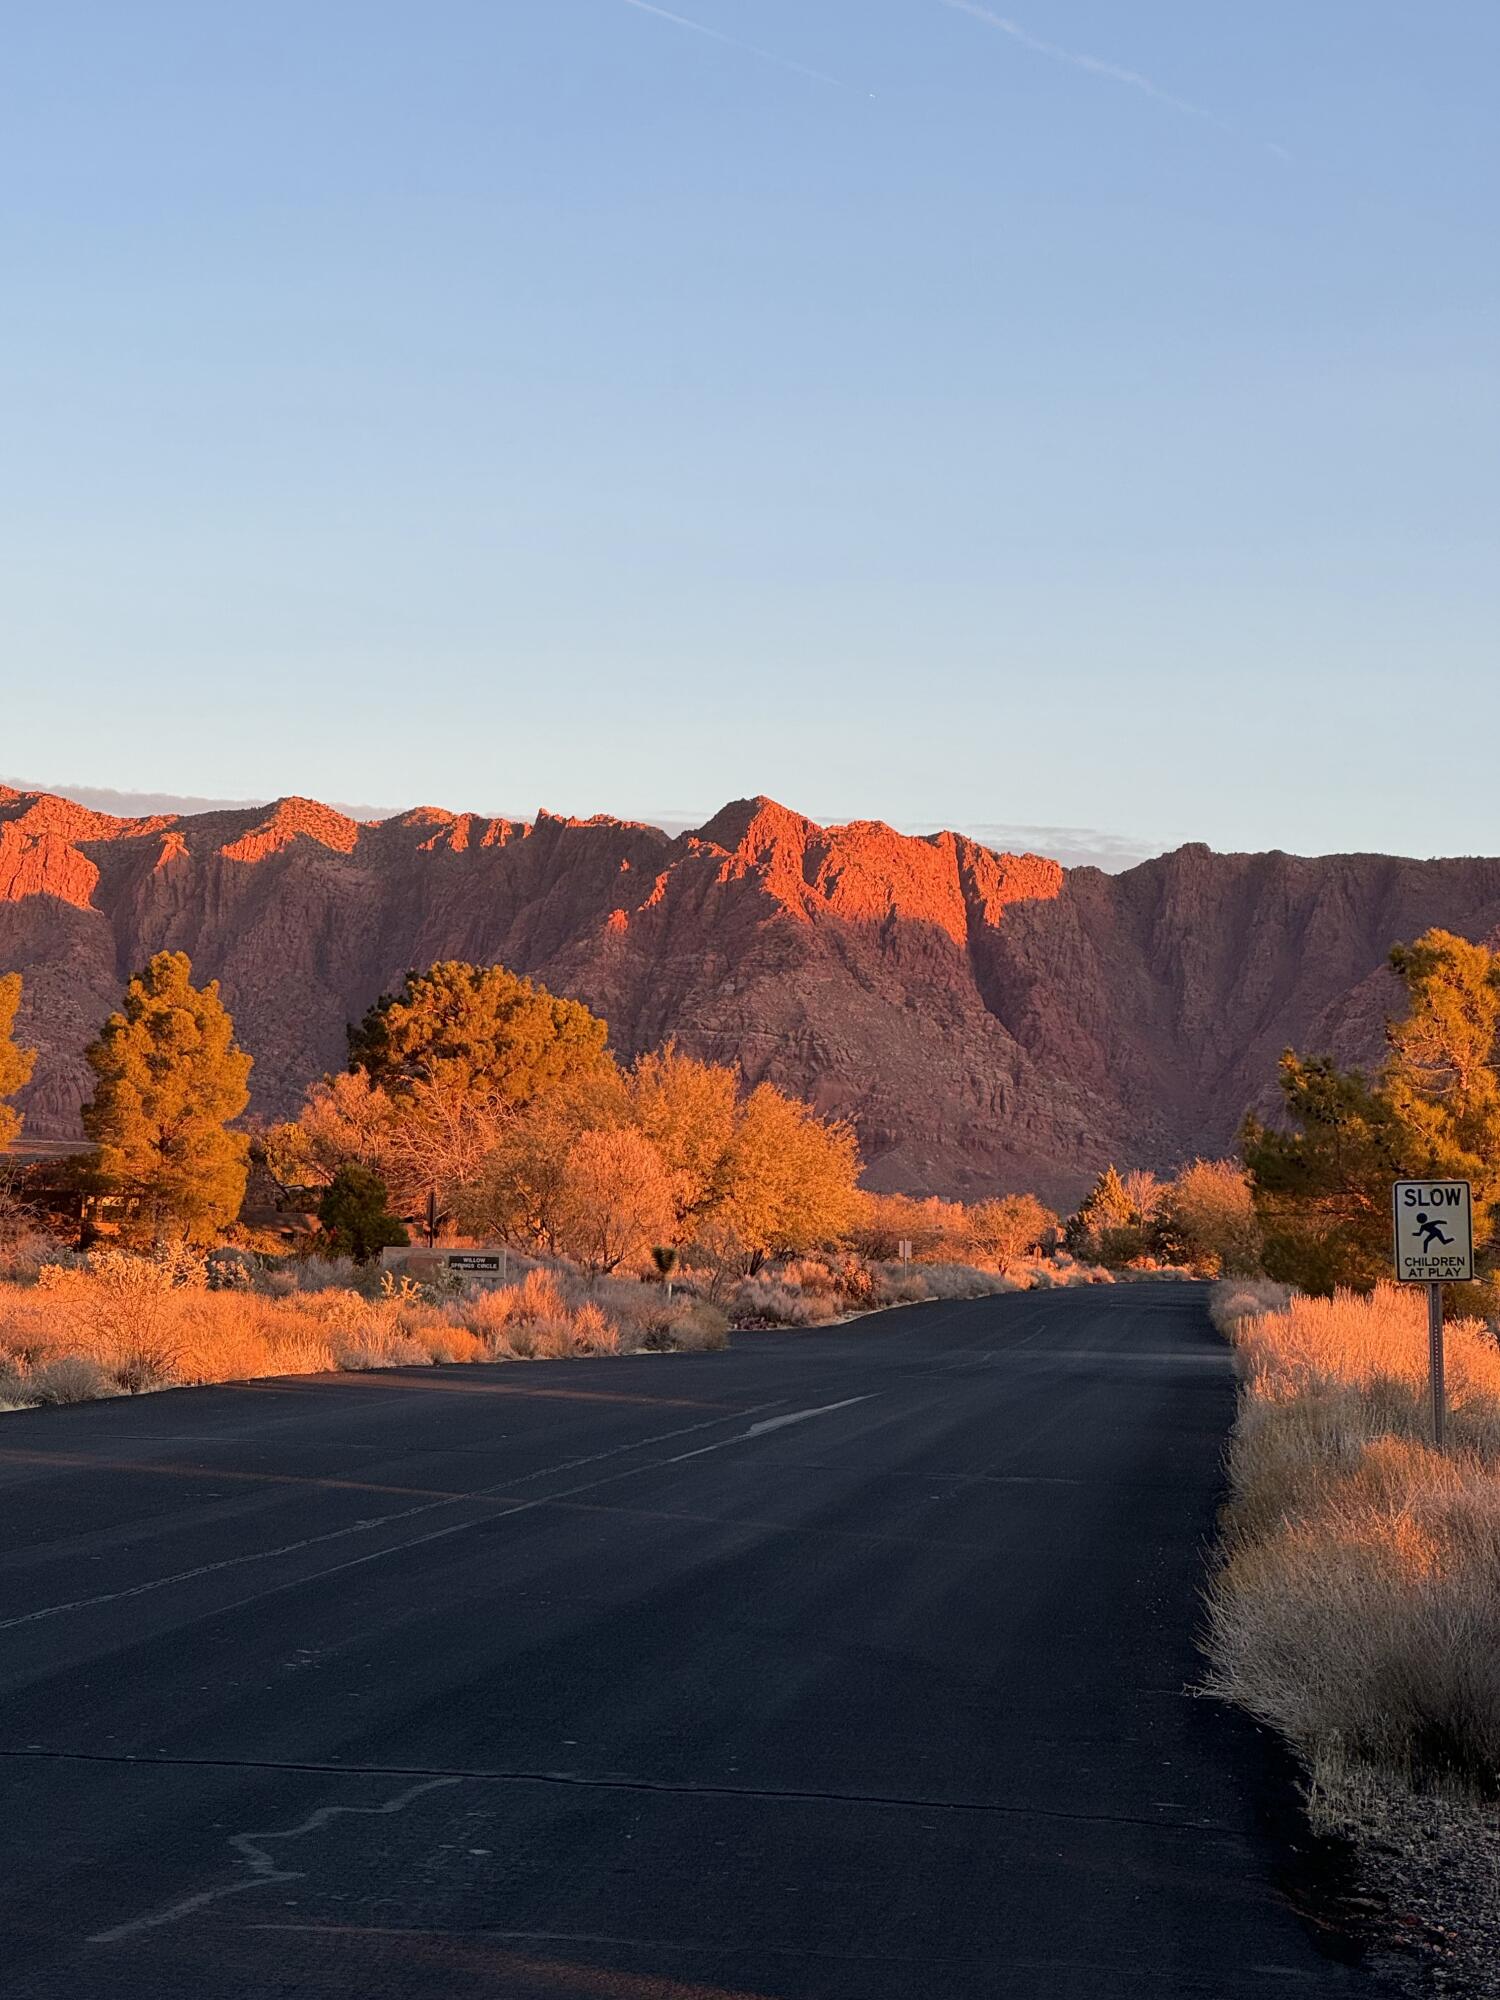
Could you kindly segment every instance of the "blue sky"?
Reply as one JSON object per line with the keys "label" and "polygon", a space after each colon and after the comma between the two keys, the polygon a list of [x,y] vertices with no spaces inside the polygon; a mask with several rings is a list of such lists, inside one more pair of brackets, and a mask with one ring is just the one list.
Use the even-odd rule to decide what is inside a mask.
{"label": "blue sky", "polygon": [[140,790],[693,817],[755,790],[822,817],[880,816],[904,825],[1105,828],[1129,845],[1500,851],[1487,751],[1500,733],[1495,82],[1500,13],[1488,0],[1276,0],[1247,9],[1160,0],[1035,0],[1019,15],[951,0],[682,0],[666,13],[629,0],[139,0],[12,9],[0,93],[1,616],[6,775]]}

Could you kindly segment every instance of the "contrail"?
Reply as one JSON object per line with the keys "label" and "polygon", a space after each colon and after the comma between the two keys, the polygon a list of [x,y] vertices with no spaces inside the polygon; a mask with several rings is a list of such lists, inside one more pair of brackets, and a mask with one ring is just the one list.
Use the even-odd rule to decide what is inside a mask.
{"label": "contrail", "polygon": [[671,11],[648,0],[623,0],[623,4],[694,33],[745,53],[788,72],[843,90],[851,90],[855,87],[843,79],[804,65],[759,46],[740,40],[714,28]]}
{"label": "contrail", "polygon": [[[1214,113],[1168,92],[1142,73],[1092,56],[1074,51],[1036,36],[1014,20],[972,0],[940,0],[940,4],[978,20],[1009,37],[1019,45],[1036,54],[1135,90],[1181,113],[1227,129]],[[640,4],[642,0],[629,0],[629,4]]]}

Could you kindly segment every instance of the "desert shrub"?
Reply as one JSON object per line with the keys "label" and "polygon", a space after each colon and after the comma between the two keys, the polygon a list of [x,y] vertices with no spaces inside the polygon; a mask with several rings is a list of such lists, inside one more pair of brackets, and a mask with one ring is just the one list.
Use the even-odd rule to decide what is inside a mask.
{"label": "desert shrub", "polygon": [[1214,1315],[1235,1341],[1243,1387],[1229,1462],[1232,1499],[1226,1512],[1224,1558],[1210,1597],[1211,1686],[1283,1731],[1316,1766],[1369,1763],[1419,1778],[1459,1778],[1490,1792],[1500,1786],[1500,1350],[1479,1322],[1459,1322],[1449,1328],[1450,1451],[1439,1455],[1429,1446],[1424,1300],[1390,1284],[1367,1296],[1277,1297],[1275,1288],[1225,1284],[1217,1290]]}
{"label": "desert shrub", "polygon": [[296,1314],[279,1312],[270,1320],[267,1330],[272,1374],[307,1374],[328,1372],[334,1368],[335,1360],[332,1345],[323,1329]]}
{"label": "desert shrub", "polygon": [[1500,1484],[1493,1467],[1465,1455],[1439,1455],[1423,1443],[1387,1436],[1361,1442],[1342,1476],[1312,1482],[1318,1498],[1259,1533],[1235,1538],[1211,1599],[1216,1684],[1313,1756],[1371,1762],[1413,1775],[1457,1776],[1492,1792],[1500,1785]]}
{"label": "desert shrub", "polygon": [[93,1360],[81,1355],[59,1355],[31,1370],[23,1385],[19,1384],[29,1402],[36,1404],[68,1404],[88,1401],[123,1393],[122,1385]]}
{"label": "desert shrub", "polygon": [[420,1338],[431,1362],[446,1365],[479,1363],[491,1358],[484,1342],[470,1328],[445,1322],[423,1328]]}
{"label": "desert shrub", "polygon": [[1052,1267],[1032,1268],[1027,1272],[1032,1290],[1068,1289],[1100,1282],[1115,1282],[1115,1275],[1102,1266],[1060,1260]]}
{"label": "desert shrub", "polygon": [[316,1271],[313,1289],[292,1288],[291,1273],[258,1274],[256,1291],[213,1289],[196,1260],[142,1258],[109,1249],[68,1269],[51,1267],[35,1287],[0,1287],[0,1400],[13,1407],[158,1387],[297,1373],[609,1353],[646,1349],[707,1348],[723,1342],[723,1316],[689,1293],[667,1302],[661,1287],[607,1280],[597,1298],[570,1267],[532,1268],[508,1286],[474,1286],[458,1299],[435,1300],[426,1286],[391,1278],[375,1294],[325,1282],[334,1272]]}
{"label": "desert shrub", "polygon": [[729,1346],[729,1320],[721,1310],[706,1300],[683,1300],[681,1316],[674,1320],[669,1330],[670,1345],[674,1351],[694,1353],[721,1351]]}
{"label": "desert shrub", "polygon": [[929,1299],[963,1300],[1005,1295],[1025,1288],[1015,1278],[1003,1273],[962,1264],[924,1266],[919,1275],[925,1287],[924,1296]]}
{"label": "desert shrub", "polygon": [[898,1263],[877,1266],[872,1275],[874,1297],[877,1305],[887,1307],[924,1302],[931,1297],[926,1275]]}
{"label": "desert shrub", "polygon": [[352,1258],[340,1256],[332,1257],[315,1253],[304,1257],[288,1260],[266,1275],[262,1282],[264,1288],[275,1294],[284,1290],[310,1292],[330,1290],[373,1292],[380,1282],[380,1273],[358,1266]]}
{"label": "desert shrub", "polygon": [[255,1278],[254,1258],[239,1249],[223,1247],[210,1251],[204,1262],[205,1279],[209,1289],[219,1291],[248,1291],[253,1289]]}
{"label": "desert shrub", "polygon": [[36,1294],[58,1332],[58,1347],[87,1355],[130,1391],[157,1387],[171,1380],[183,1338],[188,1295],[204,1291],[203,1260],[181,1246],[169,1246],[147,1257],[112,1248],[95,1251],[81,1266],[45,1266],[38,1278]]}
{"label": "desert shrub", "polygon": [[[450,1315],[466,1327],[493,1358],[560,1358],[575,1354],[605,1354],[642,1343],[622,1338],[617,1311],[589,1293],[575,1274],[538,1267],[526,1273],[518,1283],[480,1289],[448,1309]],[[617,1281],[611,1292],[627,1290],[650,1297],[652,1288]]]}
{"label": "desert shrub", "polygon": [[431,1348],[423,1341],[404,1329],[369,1325],[342,1339],[335,1340],[333,1347],[335,1365],[340,1371],[353,1372],[430,1364],[434,1358]]}
{"label": "desert shrub", "polygon": [[605,1355],[619,1352],[621,1344],[619,1329],[595,1302],[585,1301],[573,1311],[565,1334],[558,1347],[558,1355],[577,1354]]}
{"label": "desert shrub", "polygon": [[819,1296],[835,1297],[842,1294],[840,1275],[827,1260],[811,1256],[789,1259],[779,1270],[782,1282],[801,1291],[808,1297]]}
{"label": "desert shrub", "polygon": [[831,1291],[806,1292],[799,1286],[767,1275],[745,1280],[738,1288],[729,1304],[732,1323],[742,1326],[802,1327],[829,1323],[841,1317],[839,1301]]}
{"label": "desert shrub", "polygon": [[[34,1282],[43,1265],[66,1257],[64,1247],[27,1198],[24,1173],[19,1164],[0,1155],[0,1282]],[[3,1000],[4,981],[0,979],[0,1076],[4,1069]],[[4,1121],[4,1110],[0,1105],[0,1127]]]}
{"label": "desert shrub", "polygon": [[1000,1295],[1028,1288],[1029,1276],[1022,1270],[1011,1276],[959,1263],[902,1264],[893,1262],[873,1265],[855,1257],[832,1259],[794,1259],[739,1284],[728,1305],[734,1323],[743,1326],[813,1326],[872,1309],[942,1299],[961,1300]]}

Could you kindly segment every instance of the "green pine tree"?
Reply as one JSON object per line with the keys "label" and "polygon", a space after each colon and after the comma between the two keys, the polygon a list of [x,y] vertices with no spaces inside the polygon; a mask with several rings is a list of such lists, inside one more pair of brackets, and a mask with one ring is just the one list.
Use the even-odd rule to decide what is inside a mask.
{"label": "green pine tree", "polygon": [[1500,1078],[1496,1069],[1500,1016],[1500,959],[1487,948],[1434,929],[1412,945],[1395,948],[1390,963],[1406,988],[1406,1012],[1387,1027],[1387,1060],[1373,1081],[1358,1070],[1342,1070],[1329,1059],[1284,1055],[1280,1075],[1289,1128],[1276,1130],[1248,1120],[1242,1140],[1270,1275],[1323,1294],[1342,1284],[1365,1289],[1391,1272],[1391,1188],[1397,1179],[1467,1179],[1474,1185],[1476,1250],[1489,1245],[1500,1210]]}
{"label": "green pine tree", "polygon": [[354,1161],[342,1165],[320,1199],[317,1219],[330,1240],[332,1254],[350,1257],[362,1264],[373,1260],[384,1248],[405,1245],[409,1240],[407,1229],[390,1210],[387,1187],[378,1174]]}
{"label": "green pine tree", "polygon": [[232,1019],[220,1000],[217,982],[195,988],[187,954],[162,951],[127,985],[123,1009],[111,1016],[85,1056],[98,1082],[83,1115],[84,1128],[96,1149],[91,1178],[100,1190],[127,1194],[138,1204],[130,1232],[154,1241],[177,1235],[195,1243],[209,1243],[235,1220],[244,1199],[250,1140],[227,1127],[247,1108],[251,1057],[236,1046]]}
{"label": "green pine tree", "polygon": [[1130,1249],[1130,1233],[1138,1228],[1139,1216],[1122,1177],[1112,1163],[1098,1177],[1076,1213],[1069,1220],[1065,1228],[1065,1244],[1074,1254],[1087,1258],[1098,1258],[1111,1249]]}
{"label": "green pine tree", "polygon": [[14,1029],[22,992],[22,980],[18,973],[0,976],[0,1149],[11,1145],[20,1134],[23,1117],[7,1101],[30,1080],[35,1061],[35,1051],[20,1048],[14,1040]]}
{"label": "green pine tree", "polygon": [[419,1083],[445,1092],[490,1097],[520,1107],[578,1077],[611,1065],[606,1050],[607,1026],[579,1002],[559,998],[499,965],[479,966],[454,961],[435,964],[422,974],[409,973],[399,994],[383,996],[348,1033],[350,1069],[366,1072],[374,1083],[394,1093]]}

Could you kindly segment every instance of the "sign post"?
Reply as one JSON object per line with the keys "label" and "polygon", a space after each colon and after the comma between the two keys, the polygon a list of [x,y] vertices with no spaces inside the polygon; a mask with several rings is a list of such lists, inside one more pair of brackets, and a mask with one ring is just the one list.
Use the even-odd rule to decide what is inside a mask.
{"label": "sign post", "polygon": [[1399,1282],[1425,1285],[1428,1293],[1429,1362],[1434,1445],[1440,1450],[1445,1446],[1446,1420],[1443,1284],[1470,1282],[1474,1279],[1473,1250],[1472,1189],[1467,1181],[1427,1181],[1396,1182],[1393,1191],[1395,1271]]}

